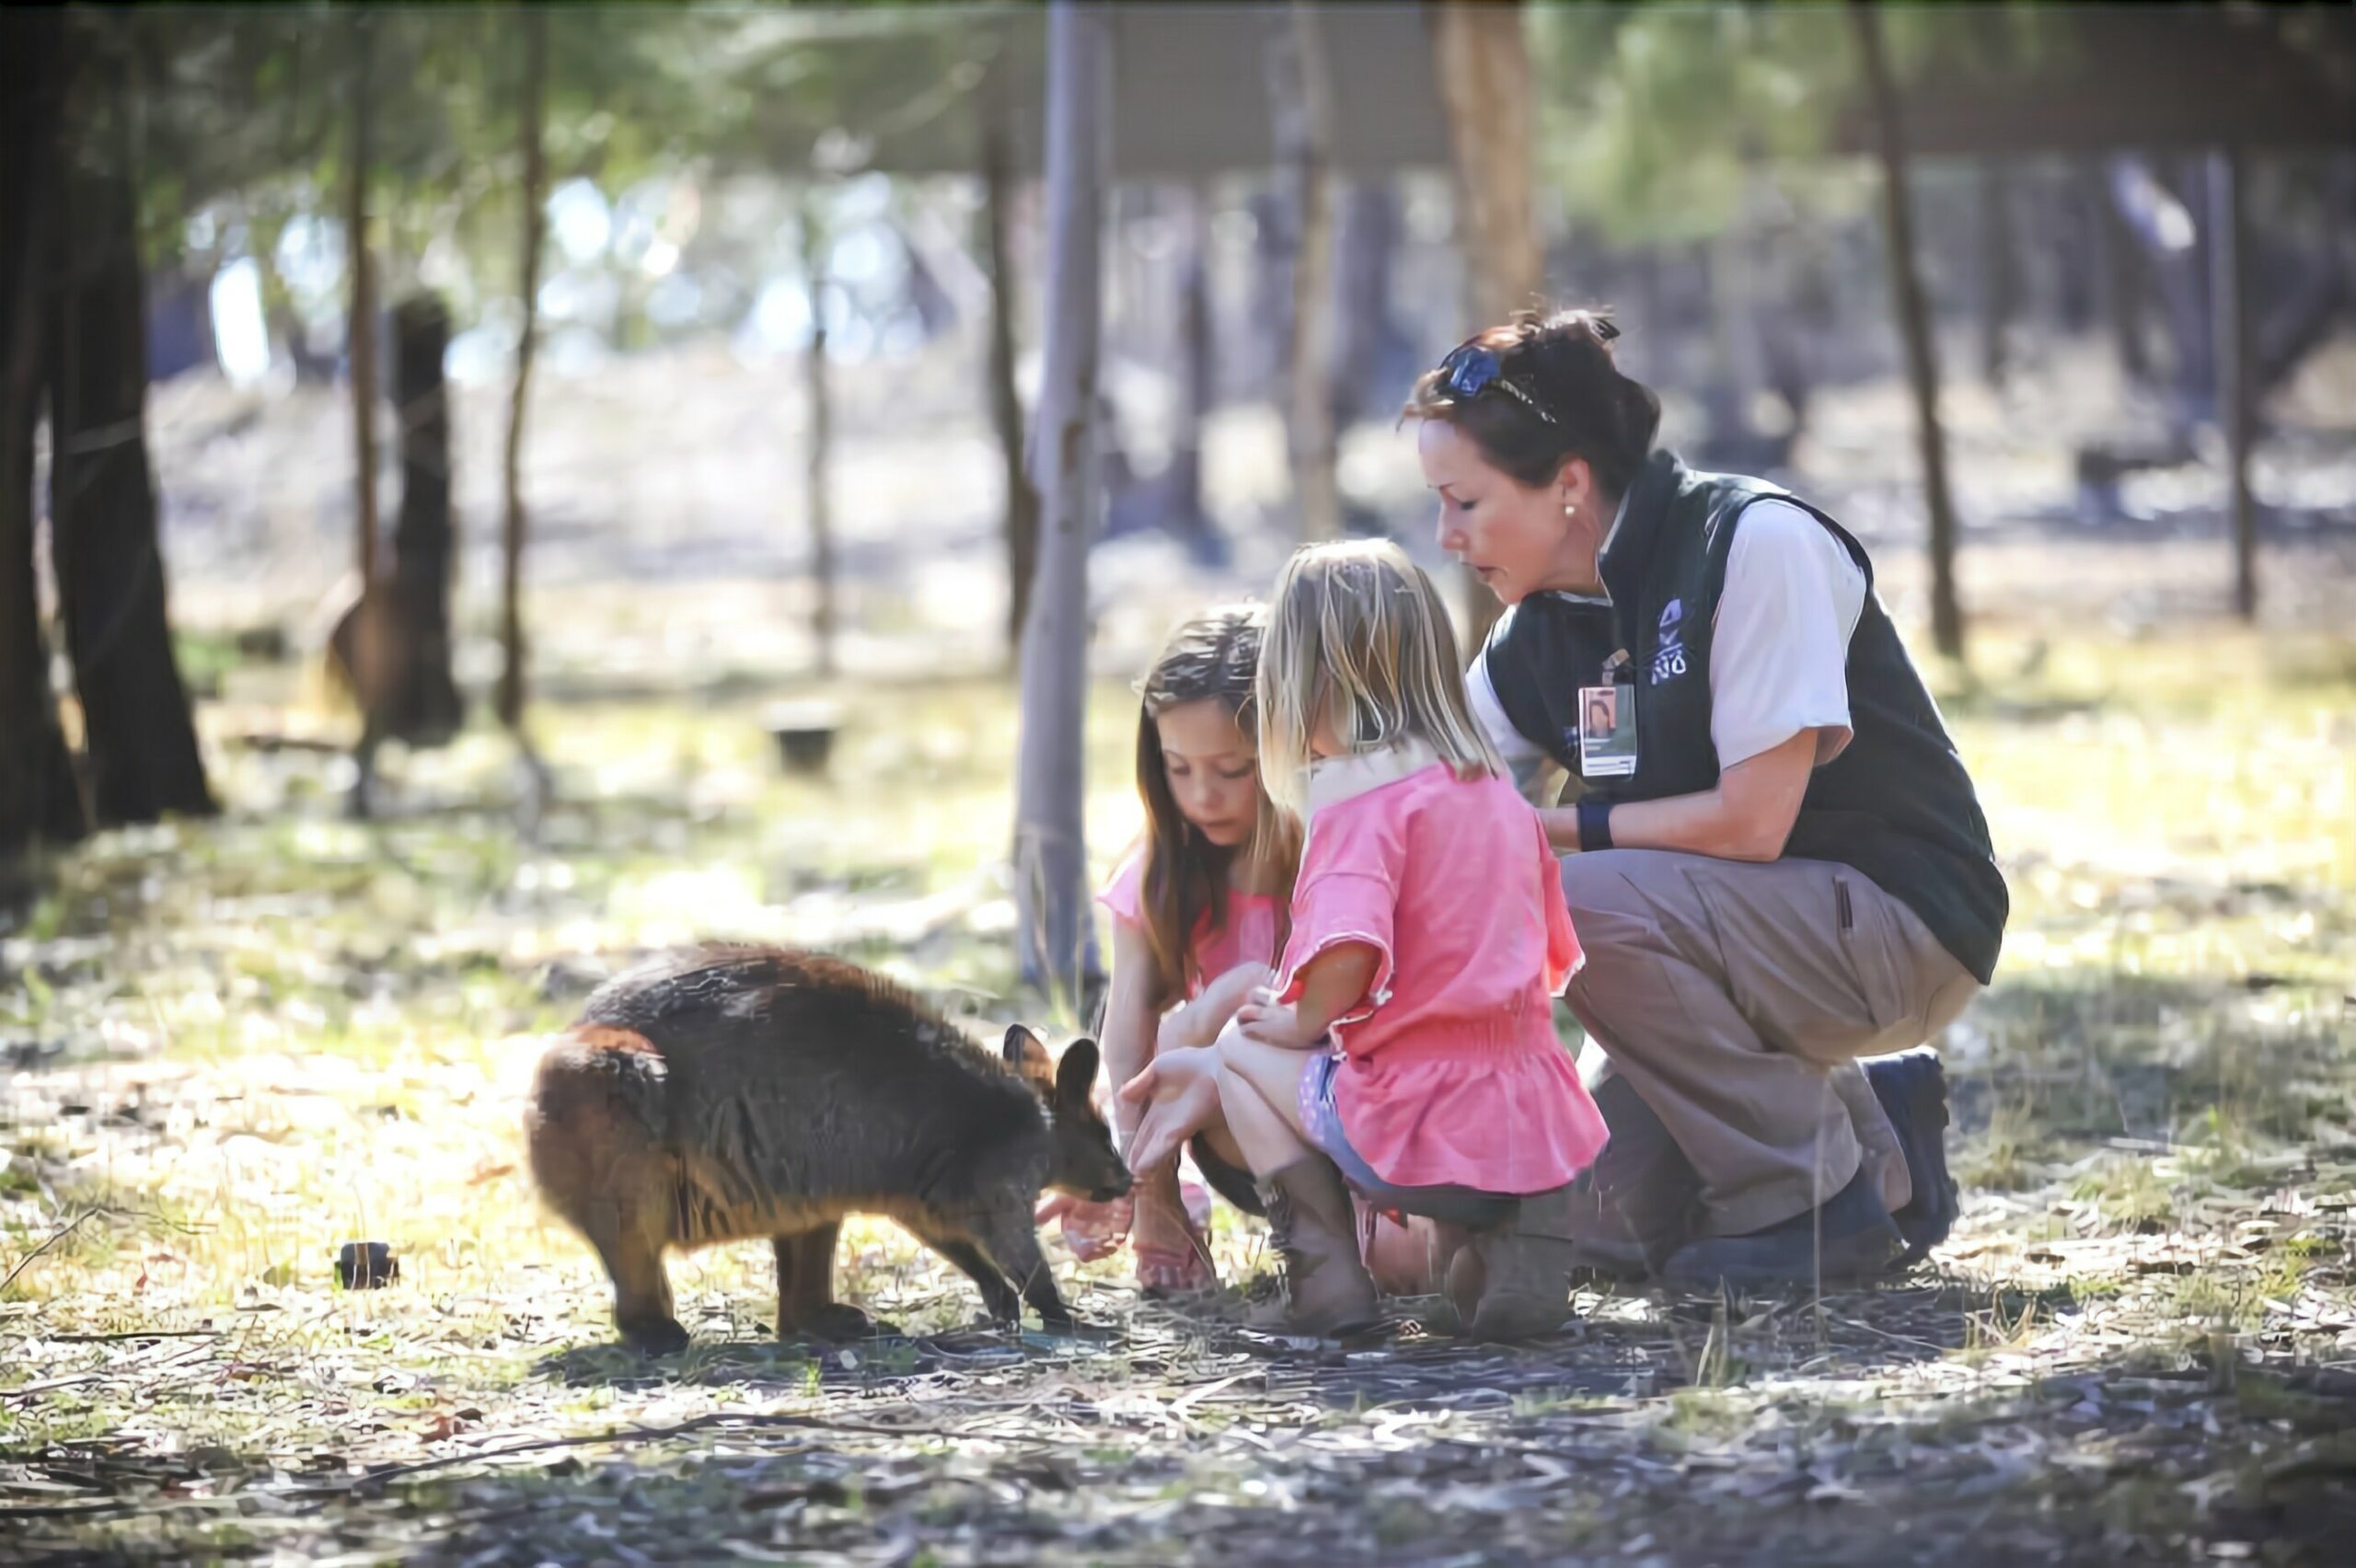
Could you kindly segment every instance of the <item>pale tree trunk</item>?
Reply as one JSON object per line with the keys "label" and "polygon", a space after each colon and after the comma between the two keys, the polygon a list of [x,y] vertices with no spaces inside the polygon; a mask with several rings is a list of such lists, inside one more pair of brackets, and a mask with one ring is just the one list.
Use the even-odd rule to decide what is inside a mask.
{"label": "pale tree trunk", "polygon": [[[1536,217],[1533,183],[1535,111],[1522,5],[1469,0],[1431,0],[1428,12],[1439,95],[1449,123],[1459,211],[1458,238],[1463,253],[1467,331],[1503,321],[1514,310],[1539,305],[1544,262]],[[1485,638],[1500,609],[1491,593],[1460,570],[1464,604],[1467,657]]]}
{"label": "pale tree trunk", "polygon": [[1032,460],[1042,505],[1039,562],[1020,660],[1022,705],[1015,854],[1023,975],[1076,1008],[1095,967],[1086,894],[1083,821],[1087,628],[1087,550],[1101,508],[1093,424],[1099,370],[1103,219],[1108,181],[1113,19],[1108,6],[1057,0],[1049,10],[1046,137],[1050,244],[1045,366]]}
{"label": "pale tree trunk", "polygon": [[1702,396],[1709,439],[1722,453],[1746,447],[1752,429],[1751,409],[1759,377],[1752,276],[1763,259],[1749,230],[1748,202],[1740,204],[1733,220],[1707,244],[1710,320],[1710,380]]}
{"label": "pale tree trunk", "polygon": [[2008,375],[2009,332],[2020,292],[2009,168],[2002,158],[1991,157],[1981,161],[1979,171],[1980,236],[1981,243],[1981,371],[1992,386],[2002,390]]}
{"label": "pale tree trunk", "polygon": [[2123,378],[2131,387],[2148,383],[2151,373],[2143,338],[2140,263],[2133,240],[2113,198],[2110,174],[2100,160],[2092,160],[2078,166],[2078,195],[2094,212],[2095,280]]}
{"label": "pale tree trunk", "polygon": [[801,225],[804,277],[812,329],[804,360],[807,421],[805,435],[805,504],[812,542],[812,571],[814,593],[812,628],[818,674],[830,679],[837,672],[837,615],[834,543],[828,480],[831,462],[832,413],[826,365],[827,343],[825,312],[826,238],[820,198],[815,191],[804,193]]}
{"label": "pale tree trunk", "polygon": [[1333,107],[1319,17],[1310,0],[1291,0],[1283,12],[1271,12],[1267,63],[1276,158],[1288,193],[1294,227],[1290,336],[1287,363],[1288,444],[1300,536],[1308,542],[1339,537],[1342,524],[1334,409]]}
{"label": "pale tree trunk", "polygon": [[543,235],[546,174],[544,128],[548,42],[548,11],[536,6],[523,12],[524,43],[523,91],[518,111],[522,159],[520,304],[522,316],[502,457],[502,521],[501,600],[502,671],[493,703],[502,723],[520,737],[526,696],[526,651],[521,607],[522,567],[527,527],[522,492],[521,466],[525,427],[537,338],[537,307]]}
{"label": "pale tree trunk", "polygon": [[352,92],[348,154],[345,225],[349,273],[348,358],[355,435],[356,561],[364,596],[375,583],[378,541],[375,433],[375,318],[366,199],[372,124],[369,59],[371,23],[362,8],[355,7],[348,18]]}
{"label": "pale tree trunk", "polygon": [[1223,548],[1209,516],[1203,487],[1202,448],[1206,425],[1215,399],[1211,313],[1208,281],[1210,195],[1207,184],[1199,182],[1184,190],[1179,204],[1184,236],[1179,271],[1178,330],[1182,388],[1174,415],[1166,506],[1198,555],[1211,554]]}
{"label": "pale tree trunk", "polygon": [[2213,418],[2215,324],[2211,320],[2208,280],[2203,274],[2199,241],[2199,222],[2187,201],[2179,196],[2153,159],[2127,155],[2111,161],[2111,200],[2123,230],[2141,257],[2140,277],[2148,279],[2173,353],[2169,396],[2170,435],[2182,444],[2192,426]]}
{"label": "pale tree trunk", "polygon": [[999,447],[1005,498],[1004,532],[1009,585],[1008,647],[1018,660],[1037,559],[1039,500],[1024,464],[1023,414],[1016,377],[1015,282],[1011,270],[1010,237],[1014,177],[1004,85],[994,76],[985,86],[983,101],[984,238],[990,281],[988,390],[994,432]]}
{"label": "pale tree trunk", "polygon": [[1344,428],[1375,411],[1387,420],[1402,402],[1404,387],[1381,378],[1399,334],[1390,300],[1401,236],[1401,217],[1397,192],[1387,180],[1359,180],[1343,188],[1337,205],[1336,283],[1335,409]]}
{"label": "pale tree trunk", "polygon": [[1960,661],[1965,651],[1963,619],[1956,578],[1957,525],[1946,475],[1945,439],[1938,409],[1939,373],[1926,301],[1916,261],[1905,152],[1894,86],[1874,0],[1851,0],[1850,11],[1860,60],[1874,110],[1884,183],[1884,227],[1890,283],[1916,414],[1929,533],[1934,641],[1940,653]]}
{"label": "pale tree trunk", "polygon": [[2243,196],[2243,157],[2237,149],[2227,148],[2212,155],[2209,173],[2211,278],[2215,343],[2213,353],[2219,427],[2225,445],[2226,509],[2230,518],[2235,564],[2235,606],[2242,620],[2255,621],[2258,609],[2256,514],[2248,471],[2254,425],[2244,254],[2246,236]]}

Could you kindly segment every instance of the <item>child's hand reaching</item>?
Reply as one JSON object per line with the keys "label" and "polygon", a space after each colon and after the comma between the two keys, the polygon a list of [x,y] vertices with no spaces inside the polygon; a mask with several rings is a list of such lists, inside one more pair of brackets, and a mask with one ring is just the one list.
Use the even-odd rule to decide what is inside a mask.
{"label": "child's hand reaching", "polygon": [[1235,1019],[1242,1033],[1250,1040],[1287,1049],[1305,1049],[1316,1043],[1325,1032],[1322,1028],[1310,1029],[1298,1006],[1280,1006],[1276,1000],[1277,993],[1271,987],[1255,988],[1249,999],[1239,1009]]}
{"label": "child's hand reaching", "polygon": [[1142,1072],[1119,1090],[1120,1101],[1133,1108],[1144,1107],[1143,1115],[1128,1144],[1126,1158],[1132,1172],[1148,1172],[1174,1158],[1184,1140],[1218,1120],[1219,1110],[1216,1053],[1210,1048],[1163,1051]]}
{"label": "child's hand reaching", "polygon": [[1043,1225],[1059,1218],[1066,1241],[1078,1261],[1093,1262],[1114,1254],[1127,1238],[1134,1219],[1133,1201],[1128,1195],[1102,1204],[1063,1193],[1054,1193],[1042,1203],[1034,1214],[1034,1224]]}

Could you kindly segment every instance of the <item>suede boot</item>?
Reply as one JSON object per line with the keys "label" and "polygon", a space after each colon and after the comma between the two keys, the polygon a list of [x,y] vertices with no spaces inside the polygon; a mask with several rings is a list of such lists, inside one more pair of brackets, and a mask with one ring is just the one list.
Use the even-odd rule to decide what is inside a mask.
{"label": "suede boot", "polygon": [[1512,1217],[1496,1226],[1473,1230],[1470,1245],[1454,1260],[1449,1270],[1448,1293],[1461,1315],[1469,1299],[1472,1309],[1465,1320],[1470,1337],[1486,1342],[1539,1338],[1558,1332],[1569,1316],[1569,1293],[1576,1260],[1570,1190],[1566,1187],[1524,1197]]}
{"label": "suede boot", "polygon": [[1277,1171],[1258,1184],[1270,1223],[1271,1239],[1284,1262],[1286,1292],[1281,1321],[1262,1325],[1295,1333],[1336,1336],[1369,1329],[1380,1320],[1377,1292],[1358,1252],[1355,1213],[1348,1190],[1334,1163],[1321,1156],[1311,1156]]}

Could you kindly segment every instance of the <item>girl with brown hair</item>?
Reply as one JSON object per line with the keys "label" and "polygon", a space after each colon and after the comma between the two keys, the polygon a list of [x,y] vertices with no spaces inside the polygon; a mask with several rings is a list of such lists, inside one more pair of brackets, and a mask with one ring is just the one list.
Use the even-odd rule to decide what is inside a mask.
{"label": "girl with brown hair", "polygon": [[[1252,704],[1266,611],[1245,604],[1206,610],[1177,626],[1140,685],[1136,764],[1147,827],[1099,897],[1113,918],[1113,975],[1100,1037],[1110,1080],[1116,1089],[1139,1075],[1162,1051],[1209,1044],[1254,987],[1269,980],[1284,928],[1283,911],[1299,850],[1298,834],[1272,807],[1261,785]],[[1133,1197],[1104,1205],[1071,1205],[1064,1214],[1066,1238],[1083,1259],[1106,1255],[1127,1235],[1136,1250],[1139,1285],[1152,1294],[1192,1294],[1218,1284],[1195,1220],[1182,1199],[1175,1156],[1140,1176]],[[1250,1174],[1223,1128],[1212,1127],[1191,1141],[1192,1157],[1210,1185],[1249,1214],[1263,1212]],[[1136,1131],[1138,1110],[1116,1099],[1115,1129],[1124,1141]]]}

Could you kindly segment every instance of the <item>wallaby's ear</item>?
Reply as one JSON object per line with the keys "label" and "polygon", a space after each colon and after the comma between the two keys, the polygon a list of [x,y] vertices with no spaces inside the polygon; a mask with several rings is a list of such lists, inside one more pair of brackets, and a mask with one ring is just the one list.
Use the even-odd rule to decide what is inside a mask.
{"label": "wallaby's ear", "polygon": [[1099,1049],[1093,1041],[1082,1038],[1073,1042],[1065,1051],[1057,1066],[1056,1095],[1058,1105],[1079,1107],[1090,1104],[1099,1064]]}
{"label": "wallaby's ear", "polygon": [[1023,1025],[1016,1024],[1009,1027],[1004,1039],[1004,1057],[1007,1064],[1023,1077],[1051,1084],[1055,1076],[1054,1063],[1045,1047],[1035,1033]]}

